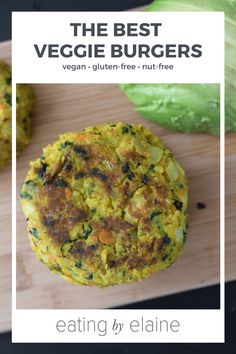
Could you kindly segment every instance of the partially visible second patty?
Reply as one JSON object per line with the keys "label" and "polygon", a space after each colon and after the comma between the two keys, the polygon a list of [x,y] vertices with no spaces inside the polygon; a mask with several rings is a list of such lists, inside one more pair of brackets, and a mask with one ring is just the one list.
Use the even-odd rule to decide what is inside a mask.
{"label": "partially visible second patty", "polygon": [[[0,152],[1,150],[0,159],[0,168],[10,162],[11,158],[12,146],[12,98],[11,75],[11,67],[7,63],[0,61]],[[17,108],[16,117],[16,127],[17,149],[17,154],[29,143],[31,135],[32,117],[32,112],[34,101],[34,94],[31,85],[25,84],[17,84],[16,93],[16,110]]]}

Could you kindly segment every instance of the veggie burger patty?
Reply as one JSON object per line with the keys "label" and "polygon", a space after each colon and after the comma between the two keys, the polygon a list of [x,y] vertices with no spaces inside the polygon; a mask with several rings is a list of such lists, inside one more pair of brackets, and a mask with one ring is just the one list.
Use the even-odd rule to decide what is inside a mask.
{"label": "veggie burger patty", "polygon": [[77,284],[104,286],[126,283],[146,278],[152,273],[169,267],[182,252],[186,236],[187,180],[184,172],[171,153],[150,130],[142,126],[116,122],[87,128],[80,132],[61,135],[58,140],[44,149],[41,157],[31,163],[29,171],[22,186],[20,196],[24,213],[27,218],[30,243],[38,258],[53,271],[60,274],[63,278]]}
{"label": "veggie burger patty", "polygon": [[[12,144],[11,140],[12,118],[12,98],[11,75],[11,67],[6,63],[0,60],[0,153],[0,167],[5,166],[11,160]],[[31,120],[34,97],[33,91],[31,85],[27,84],[17,84],[16,93],[17,99],[16,126],[17,148],[17,154],[29,143],[31,135]]]}

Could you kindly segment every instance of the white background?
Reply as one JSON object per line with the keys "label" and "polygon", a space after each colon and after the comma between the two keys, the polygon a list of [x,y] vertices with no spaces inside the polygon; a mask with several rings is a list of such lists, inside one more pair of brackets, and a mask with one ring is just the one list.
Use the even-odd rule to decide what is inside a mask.
{"label": "white background", "polygon": [[[95,342],[178,342],[224,342],[224,325],[223,312],[218,310],[79,310],[19,310],[14,314],[13,331],[13,342]],[[91,331],[90,333],[69,332],[59,333],[56,328],[57,321],[63,319],[64,321],[77,320],[78,317],[99,320],[107,320],[108,324],[112,324],[115,317],[120,322],[126,323],[124,329],[117,335],[111,330],[111,326],[108,326],[108,332],[106,336],[101,336],[96,332]],[[157,317],[162,320],[164,319],[169,321],[178,319],[180,323],[179,332],[155,332],[151,333],[133,332],[129,329],[129,324],[132,319],[140,320],[142,315],[146,319],[154,319]]]}
{"label": "white background", "polygon": [[[223,77],[224,45],[224,17],[222,12],[169,12],[165,13],[125,12],[107,12],[103,13],[85,12],[81,13],[71,12],[14,12],[12,33],[13,41],[13,61],[15,80],[19,82],[56,83],[91,83],[144,82],[149,83],[153,82],[186,83],[219,83]],[[110,54],[109,50],[111,43],[147,44],[151,46],[158,43],[165,44],[201,44],[203,55],[199,58],[113,58],[109,58]],[[93,59],[87,58],[38,58],[33,44],[43,45],[47,43],[60,44],[68,43],[74,45],[81,43],[105,43],[107,49],[106,58]],[[104,71],[93,72],[89,71],[68,71],[62,69],[62,64],[83,64],[90,65],[99,63],[120,64],[122,63],[139,65],[146,64],[174,64],[175,70],[149,71],[116,71],[104,73]],[[137,37],[113,37],[113,22],[150,23],[154,22],[163,23],[159,30],[159,36]],[[108,23],[109,37],[93,37],[89,36],[83,37],[74,37],[70,22],[83,23],[104,22]]]}
{"label": "white background", "polygon": [[[18,12],[13,14],[13,44],[12,48],[13,56],[13,137],[12,210],[12,233],[13,237],[12,250],[13,257],[12,262],[13,269],[12,284],[12,342],[183,342],[224,342],[224,187],[224,39],[224,18],[223,13],[180,12],[170,13],[85,13],[70,13]],[[221,83],[221,149],[220,153],[221,165],[221,206],[220,279],[221,283],[220,296],[221,310],[88,310],[16,310],[16,202],[15,198],[16,192],[16,123],[16,95],[15,86],[17,82],[44,83],[115,83],[119,82],[168,83]],[[125,38],[125,42],[155,44],[157,40],[163,43],[200,43],[203,47],[203,56],[199,59],[161,59],[161,62],[175,65],[175,71],[151,72],[110,72],[105,75],[103,71],[99,72],[70,72],[61,70],[61,64],[65,62],[70,65],[79,59],[40,59],[35,55],[33,43],[78,43],[83,41],[73,37],[69,22],[94,22],[98,20],[111,23],[116,22],[163,22],[158,38],[139,38],[135,37]],[[89,318],[106,320],[110,323],[116,318],[125,323],[125,330],[116,335],[111,331],[104,337],[92,332],[82,335],[78,333],[60,333],[56,331],[56,322],[61,319],[66,321],[83,316]],[[160,332],[145,335],[131,332],[128,325],[131,319],[139,318],[143,315],[147,319],[153,319],[154,315],[159,318],[169,320],[178,320],[180,324],[180,332]],[[144,64],[145,60],[133,60],[122,61],[128,63]],[[109,44],[113,41],[111,37],[100,37]],[[83,43],[96,41],[91,37],[86,37]],[[160,60],[151,58],[151,62]]]}

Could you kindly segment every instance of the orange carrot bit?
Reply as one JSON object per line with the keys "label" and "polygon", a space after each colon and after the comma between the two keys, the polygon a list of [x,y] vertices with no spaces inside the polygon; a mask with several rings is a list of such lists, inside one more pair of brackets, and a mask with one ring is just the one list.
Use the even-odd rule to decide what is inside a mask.
{"label": "orange carrot bit", "polygon": [[76,140],[75,138],[76,142],[81,142],[85,140],[86,138],[86,136],[85,135],[80,133],[81,134],[77,134],[76,136]]}
{"label": "orange carrot bit", "polygon": [[68,188],[66,188],[65,191],[65,195],[66,199],[70,199],[72,195],[72,193],[70,189]]}

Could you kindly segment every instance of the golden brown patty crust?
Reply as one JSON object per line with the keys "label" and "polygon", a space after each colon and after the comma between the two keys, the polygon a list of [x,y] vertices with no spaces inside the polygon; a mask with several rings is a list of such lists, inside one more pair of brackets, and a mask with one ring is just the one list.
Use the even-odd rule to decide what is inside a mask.
{"label": "golden brown patty crust", "polygon": [[40,260],[52,270],[71,282],[78,284],[104,286],[126,283],[145,278],[154,272],[164,269],[171,265],[182,252],[186,236],[187,180],[184,172],[171,153],[152,132],[141,125],[135,125],[116,122],[87,128],[81,132],[64,134],[54,143],[45,148],[41,157],[31,163],[20,194],[23,209],[28,221],[29,238],[33,249]]}

